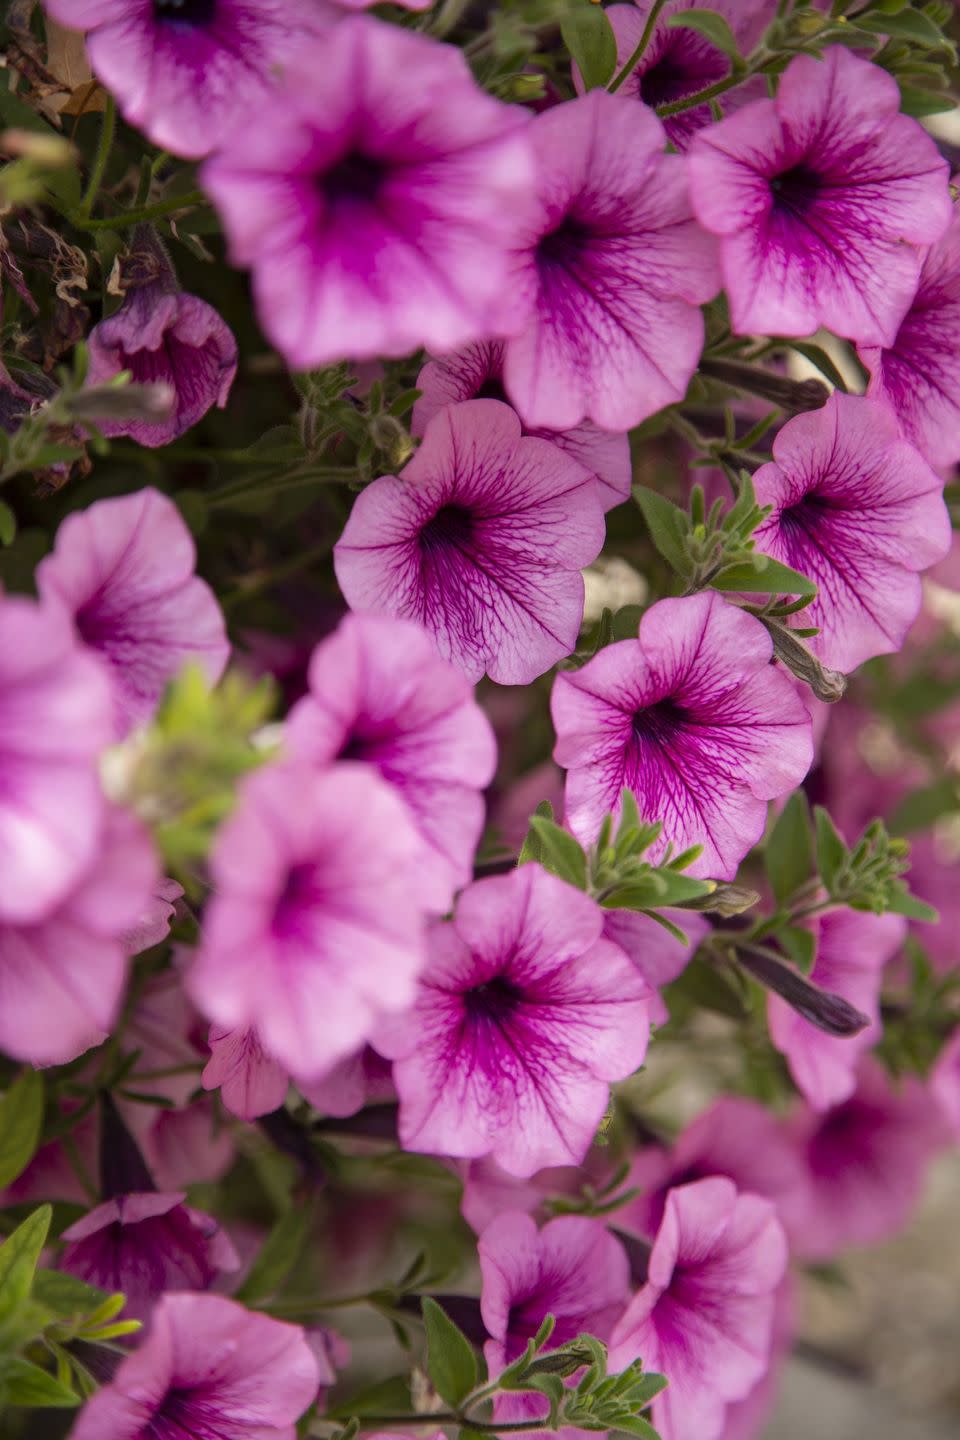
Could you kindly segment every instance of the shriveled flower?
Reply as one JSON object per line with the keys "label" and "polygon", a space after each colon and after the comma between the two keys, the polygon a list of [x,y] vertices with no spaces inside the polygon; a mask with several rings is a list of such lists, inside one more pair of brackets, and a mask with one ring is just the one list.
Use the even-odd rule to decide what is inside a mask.
{"label": "shriveled flower", "polygon": [[119,738],[151,718],[168,682],[188,663],[199,665],[212,685],[220,677],[230,654],[223,615],[210,587],[195,575],[196,553],[194,542],[175,504],[166,496],[149,487],[128,495],[96,501],[88,509],[68,515],[58,530],[53,551],[37,567],[37,584],[41,595],[57,600],[68,610],[84,643],[105,662],[113,683],[115,736]]}
{"label": "shriveled flower", "polygon": [[[503,341],[489,341],[465,347],[457,352],[429,360],[420,371],[415,386],[422,392],[414,405],[411,428],[415,435],[422,435],[433,416],[445,406],[476,398],[486,398],[509,402],[502,383],[504,347]],[[628,434],[602,430],[586,420],[568,430],[522,428],[523,432],[553,443],[593,474],[597,481],[602,507],[606,512],[630,497],[632,469]]]}
{"label": "shriveled flower", "polygon": [[128,1193],[100,1204],[61,1234],[67,1246],[60,1262],[60,1268],[111,1294],[121,1292],[125,1295],[124,1318],[147,1319],[156,1300],[166,1291],[184,1288],[196,1291],[209,1288],[219,1274],[239,1269],[240,1260],[228,1236],[213,1217],[186,1206],[184,1193]]}
{"label": "shriveled flower", "polygon": [[757,470],[754,480],[758,504],[773,508],[756,532],[756,547],[811,578],[819,587],[815,599],[795,618],[798,625],[820,627],[807,644],[827,667],[848,671],[874,656],[899,649],[922,604],[919,572],[943,558],[949,549],[952,532],[939,477],[913,446],[900,438],[894,413],[882,402],[835,392],[823,408],[796,416],[785,425],[773,441],[774,460]]}
{"label": "shriveled flower", "polygon": [[844,908],[825,913],[820,921],[815,962],[809,978],[819,989],[842,996],[871,1021],[857,1035],[840,1037],[828,1035],[800,1015],[778,996],[770,993],[767,1004],[770,1036],[775,1047],[785,1056],[794,1082],[814,1110],[824,1111],[848,1098],[855,1090],[858,1060],[881,1035],[879,1003],[883,967],[898,953],[907,935],[907,922],[896,914],[873,915]]}
{"label": "shriveled flower", "polygon": [[716,1176],[672,1189],[649,1257],[648,1276],[614,1331],[610,1347],[611,1369],[623,1368],[640,1354],[646,1367],[666,1375],[670,1385],[653,1401],[653,1421],[663,1440],[717,1440],[722,1435],[726,1405],[746,1397],[768,1369],[772,1347],[775,1295],[787,1265],[787,1242],[773,1205],[759,1196],[739,1193],[731,1181]]}
{"label": "shriveled flower", "polygon": [[377,1031],[376,1048],[395,1061],[394,1079],[400,1099],[400,1137],[404,1148],[466,1158],[492,1155],[506,1172],[525,1178],[544,1166],[581,1162],[604,1112],[611,1081],[624,1079],[642,1063],[648,1039],[647,987],[620,950],[602,939],[603,913],[591,899],[533,863],[507,874],[478,881],[461,893],[454,921],[434,924],[428,933],[428,959],[414,1007]]}
{"label": "shriveled flower", "polygon": [[528,305],[532,315],[526,327],[507,341],[504,358],[504,388],[527,425],[568,431],[586,418],[607,430],[628,430],[663,407],[682,399],[699,360],[704,334],[700,304],[711,299],[720,287],[714,240],[693,220],[684,159],[664,153],[665,133],[652,112],[630,100],[599,89],[540,113],[530,128],[537,159],[536,209],[518,248],[512,288],[518,310]]}
{"label": "shriveled flower", "polygon": [[35,1065],[64,1064],[104,1040],[116,1018],[126,980],[129,955],[123,938],[148,903],[157,881],[157,867],[150,839],[134,817],[117,809],[107,813],[97,853],[60,902],[32,922],[0,919],[0,1051]]}
{"label": "shriveled flower", "polygon": [[497,768],[494,732],[461,671],[438,656],[429,632],[416,623],[390,616],[357,614],[346,616],[336,632],[317,647],[309,664],[309,694],[293,708],[285,730],[290,751],[321,766],[341,757],[371,765],[396,789],[423,841],[414,877],[423,905],[441,915],[450,909],[455,891],[471,880],[474,855],[484,824],[483,792]]}
{"label": "shriveled flower", "polygon": [[423,345],[446,350],[495,333],[504,314],[509,251],[516,239],[534,176],[525,112],[498,102],[478,89],[460,52],[416,33],[366,17],[350,16],[313,45],[303,46],[267,109],[252,107],[203,170],[203,182],[222,215],[234,264],[251,266],[258,313],[265,332],[291,365],[302,370],[347,357],[358,359],[405,354]]}
{"label": "shriveled flower", "polygon": [[604,527],[596,483],[580,465],[543,440],[523,437],[517,415],[500,401],[471,400],[440,411],[428,425],[421,447],[401,476],[376,479],[358,496],[333,556],[337,579],[351,608],[416,618],[432,635],[440,653],[475,681],[485,673],[502,684],[526,684],[574,649],[583,613],[582,567],[594,559],[603,545]]}
{"label": "shriveled flower", "polygon": [[955,205],[948,230],[936,243],[923,251],[918,288],[894,338],[885,347],[869,345],[858,346],[858,355],[871,376],[867,394],[886,400],[894,408],[905,437],[936,467],[948,467],[960,460],[960,367],[956,364],[960,346],[960,213]]}
{"label": "shriveled flower", "polygon": [[143,226],[134,234],[134,251],[143,271],[131,283],[123,303],[115,313],[96,324],[88,336],[89,356],[88,385],[102,385],[122,372],[130,372],[134,383],[167,383],[175,399],[169,415],[161,420],[103,418],[96,423],[105,436],[127,436],[150,449],[170,444],[198,422],[214,405],[225,408],[236,374],[238,354],[236,339],[217,311],[207,302],[180,289],[166,253],[152,230]]}
{"label": "shriveled flower", "polygon": [[308,1078],[323,1075],[365,1041],[382,1015],[410,1005],[423,961],[422,924],[413,875],[421,843],[402,801],[371,768],[343,761],[321,772],[301,762],[265,766],[243,782],[237,807],[219,832],[210,863],[215,892],[206,912],[203,942],[186,984],[197,1005],[215,1024],[232,1029],[255,1028],[266,1051],[289,1071]]}
{"label": "shriveled flower", "polygon": [[37,922],[68,894],[95,857],[105,810],[96,767],[99,755],[112,738],[110,684],[102,665],[79,647],[68,615],[58,605],[0,593],[0,925]]}
{"label": "shriveled flower", "polygon": [[71,1433],[70,1440],[182,1440],[189,1437],[214,1440],[229,1434],[230,1440],[296,1440],[296,1422],[316,1397],[320,1379],[319,1366],[301,1327],[280,1322],[220,1296],[175,1292],[164,1295],[154,1309],[150,1329],[139,1348],[122,1362],[112,1380],[88,1399]]}
{"label": "shriveled flower", "polygon": [[249,1121],[274,1111],[282,1105],[289,1088],[289,1077],[286,1071],[264,1051],[255,1028],[230,1029],[215,1025],[211,1027],[208,1038],[211,1056],[202,1073],[202,1085],[205,1090],[219,1090],[222,1102],[226,1109],[243,1120]]}
{"label": "shriveled flower", "polygon": [[298,52],[308,38],[322,33],[330,24],[331,10],[322,0],[43,0],[48,14],[69,29],[87,31],[86,50],[94,73],[117,100],[127,122],[144,130],[156,146],[193,159],[218,148],[247,113],[262,113],[274,86],[276,69]]}
{"label": "shriveled flower", "polygon": [[663,833],[648,853],[655,859],[670,842],[677,851],[698,844],[705,848],[689,872],[732,881],[742,858],[761,837],[766,821],[767,802],[794,789],[809,768],[813,755],[810,715],[789,679],[770,664],[773,643],[759,621],[723,601],[715,592],[657,602],[642,616],[638,639],[608,645],[579,670],[558,674],[553,686],[552,713],[558,738],[553,757],[567,769],[566,822],[582,842],[593,841],[607,812],[618,810],[621,790],[630,788],[646,821],[663,821]]}
{"label": "shriveled flower", "polygon": [[891,345],[915,294],[920,272],[919,246],[936,243],[947,227],[951,212],[947,165],[918,121],[899,113],[900,95],[895,79],[884,70],[841,47],[831,47],[820,59],[797,55],[781,78],[776,98],[759,100],[697,134],[688,153],[692,204],[701,223],[720,238],[722,267],[735,332],[807,336],[823,325],[836,334],[871,345]]}

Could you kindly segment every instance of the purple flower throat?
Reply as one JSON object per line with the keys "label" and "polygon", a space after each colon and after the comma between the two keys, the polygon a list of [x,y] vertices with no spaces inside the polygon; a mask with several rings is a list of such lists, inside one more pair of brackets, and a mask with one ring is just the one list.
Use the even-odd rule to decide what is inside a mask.
{"label": "purple flower throat", "polygon": [[499,975],[466,991],[464,995],[464,1002],[468,1016],[476,1022],[486,1021],[499,1027],[509,1020],[523,999],[523,992],[505,976]]}
{"label": "purple flower throat", "polygon": [[218,0],[153,0],[154,15],[157,20],[178,22],[184,25],[200,27],[211,24],[215,18],[218,6]]}
{"label": "purple flower throat", "polygon": [[319,186],[327,202],[337,207],[351,204],[374,205],[389,171],[388,166],[381,160],[357,150],[347,152],[332,166],[318,177]]}
{"label": "purple flower throat", "polygon": [[773,198],[775,210],[801,217],[811,209],[821,194],[823,183],[820,176],[810,167],[801,162],[778,175],[771,177],[769,183]]}

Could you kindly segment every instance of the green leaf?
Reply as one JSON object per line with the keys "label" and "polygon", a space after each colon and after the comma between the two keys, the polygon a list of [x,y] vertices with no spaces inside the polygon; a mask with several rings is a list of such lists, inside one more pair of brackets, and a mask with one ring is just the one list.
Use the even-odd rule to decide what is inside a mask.
{"label": "green leaf", "polygon": [[937,923],[940,917],[938,911],[912,894],[902,882],[895,882],[888,897],[887,910],[924,923]]}
{"label": "green leaf", "polygon": [[670,17],[666,22],[667,28],[678,29],[692,29],[706,38],[732,61],[735,70],[743,67],[743,59],[735,37],[726,19],[712,10],[698,8],[683,11]]}
{"label": "green leaf", "polygon": [[901,112],[909,116],[920,117],[953,111],[957,104],[951,95],[920,89],[900,83]]}
{"label": "green leaf", "polygon": [[642,486],[635,486],[633,492],[633,497],[642,512],[653,542],[659,553],[680,576],[687,577],[690,573],[690,564],[685,542],[689,531],[689,520],[685,513],[671,502],[654,491]]}
{"label": "green leaf", "polygon": [[809,974],[813,967],[816,950],[816,938],[813,932],[798,926],[783,926],[776,934],[776,938],[789,957],[804,974]]}
{"label": "green leaf", "polygon": [[531,823],[518,857],[518,865],[535,861],[541,861],[543,853],[543,847],[539,836],[533,825],[533,820],[539,817],[552,822],[554,814],[552,804],[548,801],[542,801],[538,805],[531,819]]}
{"label": "green leaf", "polygon": [[816,596],[817,584],[798,572],[766,555],[757,552],[754,560],[726,566],[710,583],[712,587],[721,591],[740,591],[773,594],[788,594],[802,596]]}
{"label": "green leaf", "polygon": [[653,1426],[641,1416],[622,1416],[617,1419],[615,1429],[624,1433],[637,1437],[641,1440],[660,1440],[658,1433]]}
{"label": "green leaf", "polygon": [[587,888],[586,857],[581,846],[571,834],[546,818],[535,814],[531,820],[531,826],[540,841],[542,862],[547,869],[569,883],[582,890]]}
{"label": "green leaf", "polygon": [[108,1298],[105,1292],[87,1284],[69,1273],[43,1269],[36,1273],[33,1288],[33,1297],[61,1319],[78,1319],[89,1316],[99,1308]]}
{"label": "green leaf", "polygon": [[0,545],[6,547],[12,544],[16,536],[17,525],[15,514],[6,502],[0,501]]}
{"label": "green leaf", "polygon": [[838,876],[846,860],[848,853],[846,845],[836,828],[830,816],[823,807],[817,806],[814,810],[816,841],[816,856],[818,872],[829,893],[833,893]]}
{"label": "green leaf", "polygon": [[260,1250],[243,1284],[234,1294],[235,1299],[253,1307],[275,1295],[293,1269],[299,1257],[314,1219],[313,1206],[305,1205],[288,1212],[276,1223]]}
{"label": "green leaf", "polygon": [[654,1372],[649,1372],[643,1375],[639,1383],[630,1390],[630,1400],[632,1405],[639,1410],[645,1409],[657,1395],[667,1388],[669,1382],[667,1376]]}
{"label": "green leaf", "polygon": [[44,1106],[44,1091],[43,1080],[39,1072],[27,1068],[15,1081],[0,1100],[0,1188],[6,1187],[18,1178],[32,1159],[38,1146],[42,1127]]}
{"label": "green leaf", "polygon": [[936,49],[949,44],[946,38],[929,17],[910,8],[897,14],[859,14],[856,18],[857,27],[874,34],[880,34],[907,40],[922,47]]}
{"label": "green leaf", "polygon": [[845,393],[848,389],[848,385],[839,369],[826,351],[821,347],[811,342],[789,338],[777,338],[776,344],[793,350],[806,359],[837,389]]}
{"label": "green leaf", "polygon": [[557,1427],[560,1408],[567,1393],[562,1378],[558,1374],[541,1373],[529,1375],[524,1381],[524,1389],[538,1392],[547,1398],[550,1408],[546,1423],[549,1429],[553,1429]]}
{"label": "green leaf", "polygon": [[960,793],[955,782],[949,781],[915,790],[905,796],[892,815],[889,822],[891,831],[898,834],[929,828],[944,816],[960,810]]}
{"label": "green leaf", "polygon": [[34,1211],[7,1239],[0,1248],[0,1321],[12,1315],[19,1305],[29,1297],[37,1264],[48,1234],[52,1216],[52,1207],[47,1203]]}
{"label": "green leaf", "polygon": [[813,846],[808,803],[803,790],[796,790],[789,798],[772,828],[765,850],[765,868],[770,885],[778,904],[782,904],[813,875]]}
{"label": "green leaf", "polygon": [[586,89],[603,88],[613,76],[617,62],[617,44],[609,19],[601,6],[580,0],[567,13],[561,21],[561,33],[564,43],[577,66]]}
{"label": "green leaf", "polygon": [[447,1405],[455,1409],[477,1384],[478,1370],[476,1354],[466,1337],[438,1304],[428,1297],[423,1297],[421,1302],[427,1337],[427,1369],[433,1387]]}
{"label": "green leaf", "polygon": [[6,1386],[6,1401],[12,1405],[34,1408],[75,1408],[82,1402],[74,1392],[48,1372],[20,1357],[13,1357],[6,1363],[0,1375],[0,1383]]}

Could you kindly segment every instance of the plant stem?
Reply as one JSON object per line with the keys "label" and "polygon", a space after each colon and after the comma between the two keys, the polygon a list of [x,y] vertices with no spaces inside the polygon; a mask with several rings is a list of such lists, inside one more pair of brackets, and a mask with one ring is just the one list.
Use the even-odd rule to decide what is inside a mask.
{"label": "plant stem", "polygon": [[113,230],[128,228],[140,223],[162,217],[176,212],[197,207],[208,203],[206,195],[199,189],[180,196],[174,196],[154,204],[113,217],[95,220],[87,218],[82,208],[70,217],[75,225],[88,231]]}
{"label": "plant stem", "polygon": [[317,469],[302,473],[300,468],[272,480],[259,478],[254,481],[238,482],[213,492],[208,501],[208,508],[212,510],[227,506],[236,501],[248,499],[260,493],[278,494],[304,488],[313,484],[346,483],[357,479],[357,472],[349,467],[332,467],[322,470]]}
{"label": "plant stem", "polygon": [[84,220],[89,220],[106,170],[114,137],[116,121],[116,107],[112,96],[107,94],[97,150],[86,190],[78,214]]}
{"label": "plant stem", "polygon": [[[494,1435],[530,1431],[543,1431],[545,1423],[543,1418],[520,1422],[490,1422],[475,1420],[451,1411],[444,1411],[422,1414],[411,1413],[400,1415],[363,1415],[364,1428],[369,1429],[376,1426],[395,1426],[452,1425],[465,1426],[471,1430]],[[331,1419],[327,1423],[340,1423]]]}
{"label": "plant stem", "polygon": [[610,93],[615,93],[623,84],[639,63],[648,47],[658,19],[666,4],[666,0],[654,0],[639,41],[636,47],[621,70],[614,76],[607,88]]}
{"label": "plant stem", "polygon": [[679,114],[707,103],[711,100],[742,83],[754,73],[749,69],[736,74],[732,74],[699,91],[677,100],[657,106],[655,112],[661,119]]}

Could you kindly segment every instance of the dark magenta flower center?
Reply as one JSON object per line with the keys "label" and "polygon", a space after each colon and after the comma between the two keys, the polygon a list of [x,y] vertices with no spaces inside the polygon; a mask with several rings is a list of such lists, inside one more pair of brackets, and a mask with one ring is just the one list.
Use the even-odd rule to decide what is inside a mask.
{"label": "dark magenta flower center", "polygon": [[472,538],[474,527],[473,516],[467,508],[457,504],[448,504],[441,507],[432,518],[422,528],[420,534],[420,545],[423,550],[430,552],[465,548]]}
{"label": "dark magenta flower center", "polygon": [[779,175],[771,177],[769,183],[776,209],[801,216],[810,210],[820,195],[822,188],[822,182],[819,176],[807,165],[800,163]]}
{"label": "dark magenta flower center", "polygon": [[671,744],[683,728],[688,717],[684,708],[669,697],[639,709],[632,715],[631,726],[634,737],[638,740],[665,747]]}
{"label": "dark magenta flower center", "polygon": [[148,1440],[229,1440],[237,1434],[235,1426],[223,1413],[220,1407],[196,1391],[172,1388],[167,1394],[161,1406],[149,1422],[144,1433]]}
{"label": "dark magenta flower center", "polygon": [[372,204],[376,201],[389,169],[381,160],[358,151],[350,151],[319,177],[320,187],[328,201],[335,205],[347,203]]}
{"label": "dark magenta flower center", "polygon": [[306,862],[291,866],[283,888],[275,904],[273,919],[273,933],[283,940],[303,935],[310,927],[310,915],[323,900],[323,896],[317,865]]}
{"label": "dark magenta flower center", "polygon": [[503,385],[502,380],[499,376],[491,375],[486,378],[478,389],[474,398],[488,398],[510,404]]}
{"label": "dark magenta flower center", "polygon": [[537,250],[537,258],[541,265],[549,268],[569,270],[575,268],[589,249],[592,237],[590,228],[569,214],[556,228],[541,237]]}
{"label": "dark magenta flower center", "polygon": [[677,38],[639,78],[639,97],[652,108],[673,102],[695,93],[725,76],[729,69],[729,64],[723,55],[708,43],[691,43],[691,38]]}
{"label": "dark magenta flower center", "polygon": [[215,18],[218,0],[153,0],[154,15],[158,20],[175,21],[192,26],[200,26],[209,25]]}
{"label": "dark magenta flower center", "polygon": [[506,977],[502,975],[464,992],[464,1003],[468,1016],[475,1021],[485,1021],[500,1026],[509,1020],[523,999],[522,991]]}

